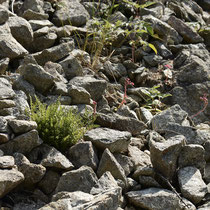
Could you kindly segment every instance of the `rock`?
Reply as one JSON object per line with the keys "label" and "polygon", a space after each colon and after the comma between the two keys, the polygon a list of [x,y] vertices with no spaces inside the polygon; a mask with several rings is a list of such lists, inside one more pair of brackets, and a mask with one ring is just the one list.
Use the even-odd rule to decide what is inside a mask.
{"label": "rock", "polygon": [[8,142],[9,140],[10,139],[8,134],[4,133],[0,133],[0,144],[2,144]]}
{"label": "rock", "polygon": [[153,178],[155,177],[149,176],[140,175],[139,178],[139,182],[143,188],[148,188],[152,187],[161,188],[161,185]]}
{"label": "rock", "polygon": [[166,39],[166,43],[168,42],[173,44],[178,44],[182,42],[182,38],[175,29],[174,29],[169,25],[166,23],[162,21],[157,18],[153,17],[152,15],[148,15],[148,16],[143,17],[144,21],[149,22],[151,23],[154,30],[161,38],[162,36],[165,41]]}
{"label": "rock", "polygon": [[28,51],[19,43],[16,40],[11,34],[10,28],[9,27],[7,23],[3,24],[5,25],[0,25],[0,31],[3,31],[1,32],[0,33],[0,49],[1,53],[0,55],[0,59],[5,58],[9,58],[11,59],[23,57],[28,54]]}
{"label": "rock", "polygon": [[98,165],[99,159],[98,161],[97,153],[95,148],[92,144],[92,142],[80,142],[82,143],[78,143],[71,147],[68,151],[68,157],[72,163],[73,163],[76,168],[78,168],[84,165],[91,167],[94,170],[96,170]]}
{"label": "rock", "polygon": [[0,100],[0,109],[6,108],[10,108],[15,106],[15,102],[13,100],[5,99],[4,100]]}
{"label": "rock", "polygon": [[189,166],[187,167],[186,167],[179,169],[178,174],[178,179],[181,192],[184,197],[188,199],[195,204],[199,203],[204,197],[207,192],[207,187],[203,180],[200,172],[197,168]]}
{"label": "rock", "polygon": [[5,117],[0,116],[0,132],[7,133],[8,129],[8,125],[7,121]]}
{"label": "rock", "polygon": [[4,78],[0,78],[0,100],[5,99],[10,99],[14,97],[15,93],[13,90],[11,85],[8,80]]}
{"label": "rock", "polygon": [[129,146],[128,149],[128,157],[130,157],[132,162],[133,162],[134,166],[134,170],[135,169],[140,166],[151,166],[150,156],[136,147],[137,146]]}
{"label": "rock", "polygon": [[171,51],[162,43],[158,41],[157,41],[153,42],[153,43],[157,50],[160,55],[161,56],[165,59],[169,59],[173,57],[173,55]]}
{"label": "rock", "polygon": [[80,191],[71,192],[67,192],[61,191],[63,192],[59,192],[54,195],[53,194],[52,201],[55,202],[59,200],[65,199],[69,199],[70,200],[72,208],[73,207],[77,207],[77,206],[88,202],[94,199],[94,196],[90,194]]}
{"label": "rock", "polygon": [[98,101],[104,93],[105,90],[107,86],[107,82],[105,80],[99,79],[95,79],[94,77],[90,76],[81,77],[77,76],[78,77],[75,77],[69,81],[69,85],[74,85],[80,87],[82,87],[90,93],[92,99],[96,101]]}
{"label": "rock", "polygon": [[191,61],[185,65],[180,68],[179,67],[179,72],[177,78],[180,82],[197,83],[201,83],[210,80],[210,72],[208,67],[204,61],[198,57],[196,56],[191,56]]}
{"label": "rock", "polygon": [[13,157],[11,156],[3,156],[1,157],[0,158],[0,169],[10,169],[14,167],[15,166],[15,162]]}
{"label": "rock", "polygon": [[[204,171],[204,176],[203,177],[206,183],[209,183],[210,181],[210,165],[207,161],[207,165],[206,163]],[[208,185],[209,187],[209,184]],[[209,190],[208,191],[209,193]]]}
{"label": "rock", "polygon": [[64,43],[63,43],[53,47],[49,48],[37,53],[34,53],[33,55],[39,65],[43,65],[47,62],[50,61],[55,62],[62,59],[62,58],[66,57],[69,53],[70,52],[74,49],[74,42],[72,41]]}
{"label": "rock", "polygon": [[86,89],[82,87],[78,87],[74,85],[70,85],[68,89],[68,94],[72,99],[72,104],[90,104],[91,102],[91,97],[89,92],[85,90]]}
{"label": "rock", "polygon": [[199,169],[202,173],[203,175],[204,171],[204,168],[206,163],[205,158],[205,151],[203,147],[204,146],[193,144],[188,144],[190,145],[185,145],[182,149],[180,153],[179,159],[178,162],[179,168],[182,168],[188,166],[193,166]]}
{"label": "rock", "polygon": [[152,164],[154,168],[155,169],[165,177],[169,179],[170,180],[172,180],[176,173],[177,165],[178,158],[183,147],[185,143],[185,137],[181,135],[177,135],[175,136],[170,138],[164,142],[160,142],[150,141],[149,143],[150,147],[151,159]]}
{"label": "rock", "polygon": [[80,26],[85,25],[86,21],[89,19],[89,15],[87,11],[85,9],[82,4],[79,3],[79,1],[71,0],[69,1],[63,0],[59,3],[62,5],[54,14],[52,21],[56,26],[69,25],[76,26]]}
{"label": "rock", "polygon": [[9,125],[12,129],[15,134],[19,134],[28,132],[29,131],[37,128],[37,123],[34,121],[18,120],[14,119],[9,121]]}
{"label": "rock", "polygon": [[90,194],[94,195],[97,194],[102,193],[107,190],[118,188],[118,186],[117,182],[114,178],[110,172],[111,171],[108,171],[106,172],[102,175],[98,181],[98,183],[91,189]]}
{"label": "rock", "polygon": [[89,193],[91,189],[98,181],[97,177],[92,169],[93,168],[91,168],[87,166],[83,166],[78,169],[63,173],[62,176],[61,176],[55,191],[57,192],[64,191],[72,192],[76,191],[80,191],[84,192]]}
{"label": "rock", "polygon": [[39,164],[35,164],[31,163],[30,162],[23,154],[19,153],[16,153],[13,155],[15,159],[15,163],[17,166],[19,171],[23,174],[25,178],[23,182],[23,185],[27,187],[28,187],[34,184],[39,182],[43,177],[46,171],[46,168]]}
{"label": "rock", "polygon": [[161,63],[161,62],[163,58],[161,56],[157,55],[145,55],[147,56],[143,56],[143,58],[146,62],[147,64],[153,67],[156,66]]}
{"label": "rock", "polygon": [[50,146],[46,144],[42,144],[44,145],[40,145],[40,147],[35,148],[28,156],[30,161],[34,163],[39,163],[45,167],[48,167],[59,170],[65,169],[63,170],[70,170],[74,167],[72,164],[63,154],[53,147]]}
{"label": "rock", "polygon": [[210,35],[210,27],[205,27],[205,28],[200,30],[199,33],[199,34],[204,40],[204,44],[208,47],[206,48],[210,48],[210,42],[208,38]]}
{"label": "rock", "polygon": [[143,107],[140,107],[139,110],[139,115],[140,113],[139,119],[143,121],[145,124],[149,124],[150,122],[153,117],[152,113],[147,109]]}
{"label": "rock", "polygon": [[8,58],[3,58],[5,59],[1,59],[0,62],[0,75],[1,75],[5,74],[8,67],[8,66],[10,59]]}
{"label": "rock", "polygon": [[45,71],[41,66],[33,64],[26,64],[28,65],[23,66],[25,65],[19,67],[20,73],[23,77],[26,80],[33,85],[36,89],[42,93],[46,93],[52,87],[54,83],[54,77],[50,74]]}
{"label": "rock", "polygon": [[119,179],[123,181],[126,185],[127,180],[126,179],[125,173],[123,169],[117,161],[113,155],[109,150],[110,149],[105,149],[103,153],[98,167],[97,174],[100,178],[106,171],[110,171],[112,175],[115,179]]}
{"label": "rock", "polygon": [[65,77],[69,80],[76,76],[82,76],[84,75],[82,66],[81,65],[75,57],[71,55],[70,55],[63,60],[59,62],[59,63],[62,67],[64,71],[65,75]]}
{"label": "rock", "polygon": [[47,170],[44,176],[40,182],[38,184],[39,188],[46,194],[48,195],[52,193],[55,189],[59,181],[60,177],[59,173],[52,170]]}
{"label": "rock", "polygon": [[131,135],[129,132],[123,131],[118,131],[113,129],[105,128],[97,128],[89,131],[84,135],[84,139],[87,141],[91,141],[96,147],[96,148],[103,149],[103,150],[107,148],[113,153],[116,152],[121,153],[127,151],[128,146],[130,142]]}
{"label": "rock", "polygon": [[179,198],[176,194],[171,191],[165,189],[157,188],[148,188],[143,190],[137,191],[131,191],[126,194],[130,203],[135,206],[138,207],[151,210],[156,209],[154,210],[173,209],[182,209],[181,202]]}
{"label": "rock", "polygon": [[0,24],[4,24],[8,19],[9,18],[9,14],[7,9],[5,7],[1,6],[0,9]]}
{"label": "rock", "polygon": [[101,113],[97,116],[96,123],[104,127],[106,127],[122,131],[126,131],[130,132],[133,136],[136,136],[141,134],[141,131],[146,129],[146,125],[141,121],[138,120],[134,118],[127,117],[121,116],[117,114],[105,114]]}
{"label": "rock", "polygon": [[25,154],[29,153],[33,148],[38,146],[42,143],[41,139],[39,139],[38,133],[36,130],[32,130],[28,132],[23,134],[16,137],[12,140],[7,142],[8,143],[2,144],[1,143],[0,148],[5,154],[9,155],[11,155],[15,152],[17,152]]}
{"label": "rock", "polygon": [[41,210],[48,210],[59,209],[63,209],[72,210],[71,203],[70,199],[62,199],[60,200],[59,200],[55,202],[51,202],[40,208],[38,209]]}
{"label": "rock", "polygon": [[9,26],[11,30],[12,35],[25,49],[29,49],[30,46],[32,41],[33,41],[33,31],[31,27],[31,26],[28,21],[21,17],[15,16],[14,17],[10,17],[8,21]]}
{"label": "rock", "polygon": [[31,26],[33,31],[35,31],[42,28],[47,26],[48,27],[52,27],[53,25],[53,23],[48,20],[31,20],[27,21],[29,22]]}
{"label": "rock", "polygon": [[24,180],[24,175],[20,172],[16,170],[12,170],[4,169],[5,170],[0,170],[0,198],[1,198],[17,186]]}
{"label": "rock", "polygon": [[210,9],[210,1],[208,0],[204,0],[202,1],[198,1],[198,3],[204,10],[209,11]]}

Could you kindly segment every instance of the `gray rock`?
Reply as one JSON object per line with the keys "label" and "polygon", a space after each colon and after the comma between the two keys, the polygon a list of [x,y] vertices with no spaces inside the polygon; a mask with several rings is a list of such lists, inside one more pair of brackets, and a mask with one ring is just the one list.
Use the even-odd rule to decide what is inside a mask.
{"label": "gray rock", "polygon": [[55,191],[57,192],[64,191],[72,192],[76,191],[80,191],[84,192],[89,193],[91,189],[98,181],[98,179],[92,168],[91,168],[87,166],[83,166],[79,168],[80,169],[70,171],[62,174]]}
{"label": "gray rock", "polygon": [[[203,177],[206,183],[208,183],[209,186],[210,180],[210,165],[208,162],[205,166],[204,172],[204,176]],[[208,191],[209,193],[209,190]]]}
{"label": "gray rock", "polygon": [[41,210],[48,210],[61,209],[72,210],[71,204],[71,200],[69,199],[62,199],[60,200],[59,200],[55,202],[51,202],[40,208],[38,209]]}
{"label": "gray rock", "polygon": [[98,181],[98,183],[91,189],[90,194],[94,195],[97,194],[104,192],[104,191],[116,188],[118,188],[118,184],[116,180],[114,178],[110,172],[111,171],[108,171],[106,172],[102,175]]}
{"label": "gray rock", "polygon": [[54,77],[43,69],[41,66],[33,64],[26,64],[28,65],[23,65],[19,67],[20,74],[24,77],[23,78],[35,87],[37,91],[38,91],[41,93],[45,93],[53,86],[54,82]]}
{"label": "gray rock", "polygon": [[143,107],[140,107],[139,110],[139,115],[140,113],[139,119],[143,121],[145,124],[149,124],[150,122],[153,117],[152,113],[147,109]]}
{"label": "gray rock", "polygon": [[199,34],[204,40],[204,44],[208,47],[206,48],[210,48],[210,42],[208,38],[210,35],[210,27],[207,27],[205,28],[199,32]]}
{"label": "gray rock", "polygon": [[161,56],[157,55],[145,55],[147,56],[143,56],[143,58],[146,62],[147,64],[153,67],[156,66],[161,63],[163,58]]}
{"label": "gray rock", "polygon": [[139,183],[140,183],[142,187],[147,188],[153,187],[160,188],[161,188],[161,185],[153,178],[155,177],[149,176],[140,175],[139,178]]}
{"label": "gray rock", "polygon": [[2,144],[8,142],[10,138],[8,134],[6,133],[0,133],[0,144]]}
{"label": "gray rock", "polygon": [[100,178],[106,171],[110,171],[112,175],[115,179],[119,179],[123,181],[126,185],[127,180],[126,179],[125,173],[123,169],[117,161],[113,155],[109,150],[110,149],[105,149],[103,153],[98,167],[97,174]]}
{"label": "gray rock", "polygon": [[128,156],[130,157],[132,162],[133,162],[134,166],[134,170],[138,168],[140,166],[151,166],[151,163],[150,156],[146,153],[142,151],[135,146],[129,146],[128,149]]}
{"label": "gray rock", "polygon": [[127,117],[121,116],[117,114],[107,114],[99,113],[101,114],[97,116],[96,123],[104,127],[106,127],[122,131],[126,131],[130,132],[133,136],[136,136],[141,134],[141,131],[146,129],[146,125],[141,121],[138,120],[134,118]]}
{"label": "gray rock", "polygon": [[9,14],[7,9],[5,7],[1,6],[0,9],[0,24],[4,24],[8,19],[9,18]]}
{"label": "gray rock", "polygon": [[208,202],[198,207],[197,210],[208,210],[210,207],[210,202]]}
{"label": "gray rock", "polygon": [[185,143],[185,137],[181,135],[177,135],[175,136],[170,138],[166,141],[164,142],[160,142],[150,141],[149,144],[150,146],[151,160],[153,167],[160,173],[170,180],[172,180],[176,173],[177,165],[178,158],[183,147]]}
{"label": "gray rock", "polygon": [[166,23],[162,21],[157,18],[156,18],[151,15],[149,15],[144,17],[144,21],[147,21],[151,23],[154,30],[161,38],[162,36],[165,41],[166,39],[166,43],[168,42],[173,44],[178,44],[182,42],[182,38],[175,29],[174,29],[169,25]]}
{"label": "gray rock", "polygon": [[59,173],[56,172],[52,170],[47,170],[44,176],[40,182],[38,184],[39,188],[46,194],[48,195],[54,191],[59,181],[60,177]]}
{"label": "gray rock", "polygon": [[27,20],[46,20],[50,17],[49,16],[48,14],[45,14],[31,10],[32,9],[29,9],[25,11],[24,12],[22,15],[23,18]]}
{"label": "gray rock", "polygon": [[65,77],[69,80],[76,76],[82,76],[84,75],[82,66],[81,65],[75,57],[71,55],[70,55],[63,60],[59,62],[59,63],[62,67],[64,71],[65,75]]}
{"label": "gray rock", "polygon": [[18,134],[25,133],[29,131],[37,128],[37,123],[34,121],[19,120],[13,119],[14,120],[9,120],[8,125],[9,123],[9,125],[12,129],[14,133]]}
{"label": "gray rock", "polygon": [[12,88],[12,86],[8,80],[4,78],[0,78],[0,100],[3,99],[10,99],[14,97],[15,93]]}
{"label": "gray rock", "polygon": [[15,106],[15,102],[13,100],[5,99],[4,100],[0,100],[0,109],[5,108],[10,108]]}
{"label": "gray rock", "polygon": [[170,59],[173,55],[171,51],[162,43],[158,41],[157,41],[153,42],[153,43],[157,50],[160,55],[161,56],[165,59]]}
{"label": "gray rock", "polygon": [[32,41],[33,41],[33,31],[31,27],[31,26],[28,21],[21,17],[15,16],[14,17],[10,17],[8,21],[9,26],[11,30],[12,35],[25,49],[29,49],[30,46]]}
{"label": "gray rock", "polygon": [[0,150],[0,157],[4,156],[4,154],[2,150]]}
{"label": "gray rock", "polygon": [[68,157],[72,163],[73,163],[76,168],[78,168],[84,165],[91,167],[94,170],[96,170],[98,165],[99,160],[98,159],[97,155],[96,150],[92,144],[92,142],[80,142],[82,143],[78,143],[70,148],[68,151]]}
{"label": "gray rock", "polygon": [[11,156],[4,156],[0,157],[0,168],[3,169],[10,169],[14,167],[15,166],[15,162],[13,157]]}
{"label": "gray rock", "polygon": [[0,132],[7,133],[8,129],[8,124],[6,118],[2,116],[0,116]]}
{"label": "gray rock", "polygon": [[17,152],[25,154],[29,153],[32,149],[40,145],[42,142],[38,135],[38,133],[36,130],[32,130],[28,132],[23,134],[16,137],[12,140],[4,144],[0,145],[0,149],[6,154],[8,155],[12,155],[15,152]]}
{"label": "gray rock", "polygon": [[207,63],[203,61],[203,60],[196,56],[191,56],[191,61],[189,62],[185,65],[180,68],[179,69],[179,73],[177,79],[182,82],[195,83],[199,83],[203,82],[208,81],[210,80],[210,72]]}
{"label": "gray rock", "polygon": [[1,198],[17,186],[24,180],[24,175],[20,172],[16,170],[11,170],[3,169],[5,170],[0,170],[0,198]]}
{"label": "gray rock", "polygon": [[5,74],[8,67],[8,66],[10,59],[8,58],[3,58],[5,59],[1,59],[0,62],[0,75]]}
{"label": "gray rock", "polygon": [[82,87],[78,87],[74,85],[70,85],[68,89],[68,94],[72,99],[72,104],[90,104],[91,102],[91,98],[90,94],[86,89]]}
{"label": "gray rock", "polygon": [[127,17],[123,15],[120,11],[116,11],[114,14],[110,15],[110,18],[109,16],[108,21],[112,23],[116,23],[118,21],[127,22],[128,21]]}
{"label": "gray rock", "polygon": [[79,1],[71,0],[69,1],[63,0],[59,3],[62,5],[54,14],[52,21],[56,26],[69,25],[76,26],[80,26],[85,25],[86,21],[89,19],[89,15],[87,11],[85,9],[82,4],[79,3]]}
{"label": "gray rock", "polygon": [[202,173],[203,175],[204,171],[204,168],[206,164],[205,157],[205,151],[203,147],[204,146],[193,144],[188,144],[190,145],[185,145],[182,149],[180,154],[178,162],[179,168],[182,168],[188,166],[193,166],[199,169]]}
{"label": "gray rock", "polygon": [[191,201],[195,204],[199,203],[204,197],[207,192],[207,187],[203,180],[200,172],[197,168],[189,166],[187,167],[186,167],[179,169],[178,174],[178,179],[181,192],[183,196]]}
{"label": "gray rock", "polygon": [[87,141],[91,141],[96,147],[100,149],[104,149],[108,148],[112,153],[117,152],[119,152],[118,153],[127,151],[129,143],[130,143],[131,134],[129,132],[123,131],[118,131],[113,129],[105,128],[97,128],[89,131],[84,135],[84,139]]}
{"label": "gray rock", "polygon": [[23,154],[19,153],[15,153],[13,154],[15,161],[16,166],[17,164],[18,169],[24,176],[24,178],[23,185],[28,187],[34,184],[39,182],[43,177],[46,171],[46,168],[39,164],[35,164],[31,163],[30,162]]}
{"label": "gray rock", "polygon": [[78,77],[75,77],[69,81],[69,85],[74,85],[80,87],[82,87],[87,90],[90,94],[92,99],[96,101],[98,101],[104,93],[105,90],[107,86],[107,82],[105,80],[99,79],[95,79],[94,77],[90,76],[81,77],[77,76]]}
{"label": "gray rock", "polygon": [[64,43],[63,43],[53,47],[46,49],[43,50],[43,51],[36,53],[33,54],[34,57],[38,63],[38,64],[43,65],[47,62],[50,61],[55,62],[67,56],[74,48],[74,42],[72,41]]}
{"label": "gray rock", "polygon": [[19,44],[16,40],[11,34],[10,28],[9,27],[7,23],[3,24],[5,25],[0,25],[0,31],[3,31],[1,32],[0,33],[0,59],[2,58],[6,58],[6,57],[14,59],[15,58],[25,57],[24,56],[29,53],[28,52],[20,43]]}
{"label": "gray rock", "polygon": [[183,205],[181,202],[181,201],[177,195],[171,191],[165,189],[157,188],[149,188],[147,189],[146,189],[138,191],[131,191],[126,194],[130,203],[137,207],[143,208],[151,210],[155,209],[156,210],[171,209],[169,210],[175,209],[179,210],[183,209]]}
{"label": "gray rock", "polygon": [[29,20],[29,22],[31,26],[33,31],[35,31],[42,28],[47,26],[48,27],[52,27],[53,26],[53,22],[52,24],[49,20]]}
{"label": "gray rock", "polygon": [[63,192],[59,192],[54,195],[53,194],[52,201],[55,201],[53,202],[64,199],[69,199],[71,203],[72,208],[73,207],[77,207],[77,206],[88,202],[94,199],[94,196],[92,195],[81,191],[69,192],[61,191]]}
{"label": "gray rock", "polygon": [[126,176],[128,176],[133,171],[134,165],[130,157],[127,156],[122,154],[114,154],[114,158],[115,157],[117,161],[121,166],[124,170]]}

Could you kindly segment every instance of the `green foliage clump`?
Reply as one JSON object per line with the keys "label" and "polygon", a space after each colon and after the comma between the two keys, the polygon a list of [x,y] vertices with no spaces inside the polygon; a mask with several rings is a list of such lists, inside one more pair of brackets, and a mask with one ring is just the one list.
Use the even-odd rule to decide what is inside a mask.
{"label": "green foliage clump", "polygon": [[[81,139],[86,131],[94,127],[94,118],[90,117],[88,121],[87,118],[83,119],[81,116],[71,109],[67,109],[61,106],[61,105],[58,99],[56,103],[54,103],[48,106],[40,101],[37,97],[35,102],[30,101],[31,105],[31,109],[26,111],[26,113],[31,119],[37,123],[38,127],[37,129],[42,140],[46,143],[56,148],[61,151],[65,151],[71,146],[75,144],[80,139]],[[87,116],[87,111],[86,114]]]}

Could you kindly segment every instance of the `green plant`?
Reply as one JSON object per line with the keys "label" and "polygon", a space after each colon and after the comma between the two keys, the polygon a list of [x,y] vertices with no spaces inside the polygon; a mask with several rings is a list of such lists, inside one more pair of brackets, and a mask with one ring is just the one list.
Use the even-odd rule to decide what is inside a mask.
{"label": "green plant", "polygon": [[59,150],[64,151],[74,144],[80,139],[81,139],[86,131],[94,127],[94,123],[95,117],[91,118],[89,113],[85,111],[85,115],[89,117],[83,118],[81,116],[71,109],[67,109],[62,107],[58,99],[56,103],[55,103],[48,106],[40,101],[37,97],[34,103],[30,98],[31,109],[26,110],[26,114],[33,120],[37,122],[37,129],[42,140],[46,143],[53,146]]}
{"label": "green plant", "polygon": [[160,101],[163,99],[172,95],[168,93],[162,93],[157,89],[161,86],[159,85],[156,86],[151,87],[153,88],[149,88],[143,92],[148,97],[143,97],[145,102],[144,107],[148,109],[154,114],[158,112],[161,112],[165,107],[165,105]]}

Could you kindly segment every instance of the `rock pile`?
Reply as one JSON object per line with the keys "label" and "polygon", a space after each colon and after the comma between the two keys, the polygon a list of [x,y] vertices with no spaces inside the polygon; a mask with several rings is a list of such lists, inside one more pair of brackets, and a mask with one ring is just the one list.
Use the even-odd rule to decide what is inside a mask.
{"label": "rock pile", "polygon": [[[131,61],[133,50],[132,46],[124,45],[118,46],[117,43],[123,43],[124,37],[119,33],[113,45],[114,51],[108,56],[104,56],[103,51],[96,61],[90,52],[81,49],[83,38],[87,34],[93,17],[100,17],[112,1],[67,0],[55,1],[29,0],[19,1],[0,0],[0,205],[1,209],[29,210],[71,209],[124,210],[147,209],[154,210],[177,209],[197,209],[202,210],[210,208],[210,127],[209,122],[210,106],[207,102],[203,111],[203,101],[199,98],[210,95],[210,26],[209,1],[177,0],[158,0],[153,4],[140,10],[135,17],[135,4],[117,1],[119,5],[118,10],[109,16],[109,21],[115,23],[119,20],[126,22],[131,21],[133,25],[138,18],[149,23],[160,39],[150,39],[159,54],[154,53],[151,48],[141,46],[135,49],[135,62]],[[29,96],[33,98],[37,96],[48,105],[54,102],[60,97],[61,105],[68,107],[76,107],[79,113],[87,107],[93,111],[93,101],[97,102],[97,124],[101,126],[86,132],[82,140],[70,148],[63,154],[55,148],[44,143],[39,136],[36,123],[27,119],[24,109],[29,108]],[[172,95],[163,101],[171,106],[157,115],[140,106],[148,99],[149,88],[159,84],[163,91],[168,89]],[[128,76],[135,84],[134,88],[128,85],[128,89],[124,90],[124,83]],[[161,109],[160,101],[153,97],[155,102],[149,108]],[[147,33],[145,40],[150,40]],[[135,20],[128,20],[133,16]]]}

